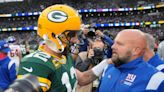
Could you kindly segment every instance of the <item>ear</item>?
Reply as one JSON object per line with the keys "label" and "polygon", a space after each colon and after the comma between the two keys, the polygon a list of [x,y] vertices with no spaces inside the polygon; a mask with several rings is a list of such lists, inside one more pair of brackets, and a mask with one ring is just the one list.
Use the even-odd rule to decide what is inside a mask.
{"label": "ear", "polygon": [[135,55],[140,55],[142,53],[142,49],[138,47],[134,48],[132,50],[132,55],[137,56]]}

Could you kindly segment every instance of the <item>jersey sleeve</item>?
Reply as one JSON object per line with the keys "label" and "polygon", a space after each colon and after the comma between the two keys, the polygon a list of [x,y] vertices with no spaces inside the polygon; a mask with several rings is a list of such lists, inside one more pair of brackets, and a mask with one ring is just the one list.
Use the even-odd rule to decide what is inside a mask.
{"label": "jersey sleeve", "polygon": [[145,92],[149,91],[148,92],[150,91],[151,92],[164,92],[164,74],[162,72],[158,72],[154,74],[150,79],[147,85],[146,89],[147,91]]}

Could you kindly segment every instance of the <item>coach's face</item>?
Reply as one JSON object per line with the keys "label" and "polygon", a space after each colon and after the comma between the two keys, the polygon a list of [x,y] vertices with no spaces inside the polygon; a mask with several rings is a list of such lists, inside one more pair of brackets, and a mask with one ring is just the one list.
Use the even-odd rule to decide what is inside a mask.
{"label": "coach's face", "polygon": [[112,58],[111,58],[113,62],[116,65],[114,66],[119,66],[126,63],[130,62],[142,56],[143,56],[143,55],[145,51],[146,45],[146,41],[144,33],[142,31],[135,29],[127,29],[120,31],[116,37],[114,43],[112,47],[113,52],[112,53]]}
{"label": "coach's face", "polygon": [[112,47],[112,60],[116,67],[120,66],[121,65],[129,62],[132,56],[132,44],[130,44],[129,40],[128,42],[129,37],[127,40],[127,36],[121,35],[123,34],[118,34],[115,39],[114,42],[114,43]]}

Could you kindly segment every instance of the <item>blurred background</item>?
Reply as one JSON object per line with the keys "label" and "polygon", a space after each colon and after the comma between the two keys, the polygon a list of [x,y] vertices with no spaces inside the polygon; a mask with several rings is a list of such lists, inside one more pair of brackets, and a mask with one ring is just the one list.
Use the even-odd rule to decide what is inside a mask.
{"label": "blurred background", "polygon": [[36,32],[37,28],[37,20],[42,10],[51,5],[58,4],[66,4],[71,6],[78,10],[82,18],[82,20],[85,25],[93,25],[98,29],[99,29],[104,33],[110,36],[110,37],[114,38],[118,32],[122,29],[129,28],[138,28],[145,32],[147,32],[153,35],[156,39],[156,45],[157,47],[160,40],[161,39],[163,39],[164,31],[164,0],[0,0],[0,39],[4,39],[10,36],[14,36],[17,40],[16,39],[17,44],[21,45],[21,47],[27,49],[31,52],[37,49],[37,48],[40,43],[41,39],[37,36]]}

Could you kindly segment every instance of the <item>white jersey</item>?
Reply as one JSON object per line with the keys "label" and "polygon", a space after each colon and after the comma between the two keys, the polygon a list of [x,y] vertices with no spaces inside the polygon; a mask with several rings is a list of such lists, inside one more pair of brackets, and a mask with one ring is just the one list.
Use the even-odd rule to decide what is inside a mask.
{"label": "white jersey", "polygon": [[21,58],[22,58],[21,51],[21,49],[19,45],[15,45],[11,44],[9,46],[11,50],[12,51],[8,52],[8,56],[9,56],[11,60],[15,61],[16,67],[17,71],[18,70]]}

